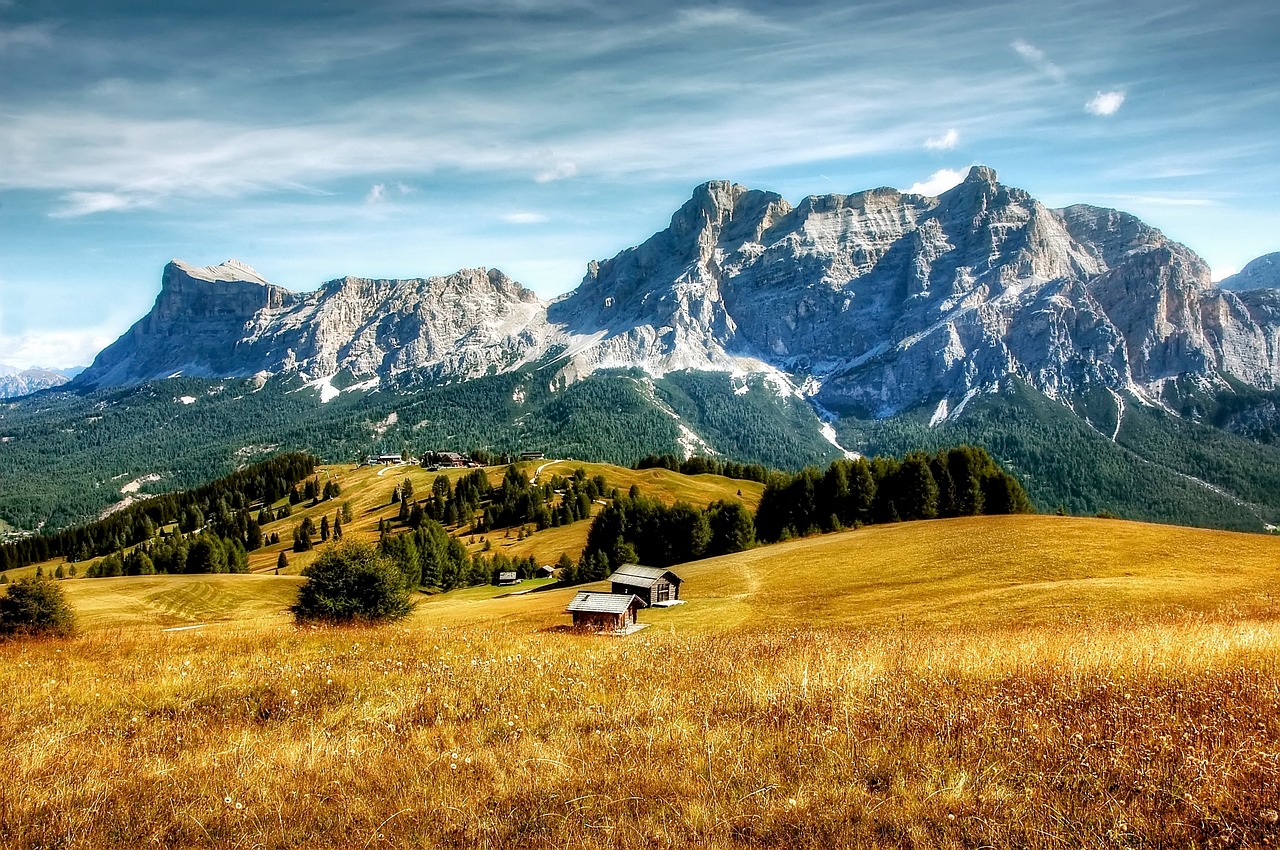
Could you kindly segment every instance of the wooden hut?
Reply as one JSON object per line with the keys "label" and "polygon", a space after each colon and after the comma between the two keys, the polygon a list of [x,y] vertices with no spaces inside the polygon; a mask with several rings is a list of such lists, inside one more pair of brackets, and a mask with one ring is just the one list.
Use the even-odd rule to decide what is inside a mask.
{"label": "wooden hut", "polygon": [[677,601],[682,579],[668,569],[648,567],[631,564],[625,564],[606,579],[611,583],[611,591],[616,594],[633,594],[639,597],[646,606]]}
{"label": "wooden hut", "polygon": [[597,592],[578,592],[565,610],[572,615],[574,629],[604,632],[621,632],[636,624],[636,612],[645,605],[640,598],[632,594],[624,594]]}
{"label": "wooden hut", "polygon": [[519,584],[520,580],[516,571],[501,571],[498,576],[498,586],[509,586]]}

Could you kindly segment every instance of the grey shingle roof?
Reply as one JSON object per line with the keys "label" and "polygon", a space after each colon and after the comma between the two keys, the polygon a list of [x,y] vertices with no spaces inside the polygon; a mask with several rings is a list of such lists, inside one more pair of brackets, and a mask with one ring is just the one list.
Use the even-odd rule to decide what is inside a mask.
{"label": "grey shingle roof", "polygon": [[625,613],[638,598],[632,594],[619,594],[599,592],[579,592],[570,603],[566,610],[570,612],[582,612],[618,614]]}
{"label": "grey shingle roof", "polygon": [[666,569],[642,566],[633,564],[624,564],[608,577],[607,581],[638,587],[651,587],[664,577],[668,577],[670,581],[677,583],[681,581],[678,576]]}

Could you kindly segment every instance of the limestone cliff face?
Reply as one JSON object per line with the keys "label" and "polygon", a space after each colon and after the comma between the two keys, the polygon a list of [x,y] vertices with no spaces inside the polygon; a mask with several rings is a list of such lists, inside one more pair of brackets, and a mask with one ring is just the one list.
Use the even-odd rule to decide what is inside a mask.
{"label": "limestone cliff face", "polygon": [[1222,280],[1219,285],[1221,289],[1237,291],[1250,291],[1262,289],[1280,289],[1280,251],[1259,257],[1249,263],[1238,273]]}
{"label": "limestone cliff face", "polygon": [[446,277],[409,280],[371,280],[349,277],[327,283],[312,293],[295,293],[267,283],[250,268],[233,260],[216,267],[195,268],[175,260],[165,268],[162,290],[151,312],[97,357],[93,365],[77,380],[77,385],[95,387],[136,383],[177,374],[202,377],[248,376],[261,372],[296,372],[309,379],[325,378],[345,369],[360,378],[391,376],[407,371],[453,378],[473,377],[512,366],[542,343],[545,310],[535,295],[496,270],[468,269]]}
{"label": "limestone cliff face", "polygon": [[104,352],[78,383],[87,386],[133,383],[175,374],[222,376],[289,371],[317,380],[344,370],[357,377],[462,380],[544,359],[570,379],[604,368],[639,367],[655,375],[678,369],[767,371],[779,374],[829,408],[885,417],[927,403],[952,414],[976,394],[1016,376],[1056,399],[1097,388],[1159,400],[1169,380],[1190,378],[1203,387],[1226,387],[1231,380],[1270,390],[1280,383],[1280,290],[1266,288],[1267,257],[1242,272],[1245,282],[1213,287],[1206,264],[1191,251],[1126,213],[1083,205],[1051,210],[1020,189],[1002,185],[990,168],[974,167],[963,183],[935,198],[887,189],[806,198],[793,206],[780,196],[721,181],[699,186],[662,232],[608,260],[591,263],[579,288],[548,305],[500,272],[471,268],[446,277],[398,281],[342,278],[309,293],[289,293],[235,262],[202,269],[171,262],[153,311]]}
{"label": "limestone cliff face", "polygon": [[809,387],[826,406],[885,417],[920,404],[947,401],[951,410],[1010,375],[1022,378],[1054,398],[1097,387],[1158,398],[1167,379],[1189,376],[1225,387],[1226,377],[1271,389],[1280,375],[1275,316],[1267,297],[1228,293],[1211,287],[1208,268],[1195,254],[1127,213],[1081,205],[1052,211],[1021,190],[999,184],[993,170],[975,166],[962,184],[934,199],[886,189],[808,198],[793,207],[780,197],[725,183],[707,183],[673,218],[670,228],[608,262],[594,264],[580,288],[551,308],[551,318],[583,342],[572,350],[575,371],[628,362],[658,372],[687,365],[704,368],[778,368]]}

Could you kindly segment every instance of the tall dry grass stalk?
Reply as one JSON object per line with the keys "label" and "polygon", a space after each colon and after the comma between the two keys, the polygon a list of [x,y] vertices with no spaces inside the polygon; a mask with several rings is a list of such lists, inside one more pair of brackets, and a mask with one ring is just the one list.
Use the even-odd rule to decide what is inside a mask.
{"label": "tall dry grass stalk", "polygon": [[796,629],[691,636],[653,628],[626,640],[596,639],[510,626],[300,631],[287,627],[164,634],[98,633],[75,641],[0,645],[0,751],[0,845],[7,847],[675,847],[679,846],[902,847],[1258,846],[1280,842],[1280,621],[1221,616],[1000,630]]}

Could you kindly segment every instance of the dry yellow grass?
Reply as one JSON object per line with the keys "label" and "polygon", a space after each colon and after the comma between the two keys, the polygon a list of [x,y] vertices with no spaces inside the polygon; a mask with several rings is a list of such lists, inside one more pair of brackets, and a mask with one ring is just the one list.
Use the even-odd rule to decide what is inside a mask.
{"label": "dry yellow grass", "polygon": [[[10,762],[0,782],[0,846],[119,847],[960,847],[1263,846],[1280,840],[1280,608],[1273,594],[1280,567],[1280,539],[1098,520],[1010,516],[896,525],[798,541],[680,567],[688,605],[640,614],[652,627],[623,641],[564,632],[566,589],[512,596],[497,588],[477,588],[424,599],[409,621],[375,630],[298,630],[270,613],[193,632],[161,633],[153,616],[126,630],[119,619],[72,641],[0,644],[0,743]],[[124,594],[133,578],[67,583],[68,590]],[[262,581],[279,593],[289,578],[218,576],[228,583]]]}
{"label": "dry yellow grass", "polygon": [[9,766],[0,783],[0,845],[19,847],[715,847],[1242,846],[1280,839],[1272,819],[1280,767],[1280,632],[1274,620],[1192,619],[1155,624],[945,630],[816,628],[748,629],[712,636],[652,629],[623,642],[508,626],[446,628],[413,624],[376,630],[298,631],[285,627],[155,635],[101,633],[72,642],[0,647],[0,688],[7,700],[0,735]]}

